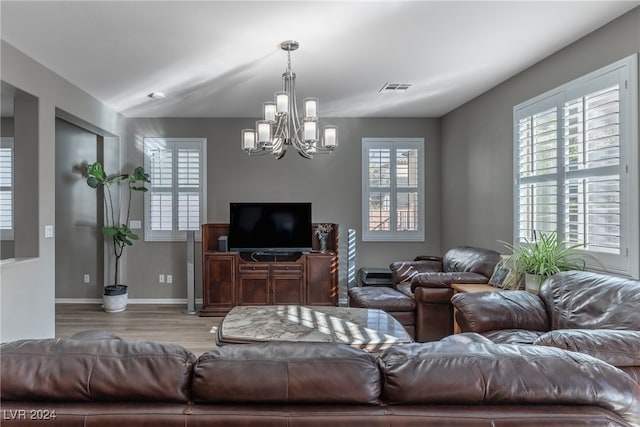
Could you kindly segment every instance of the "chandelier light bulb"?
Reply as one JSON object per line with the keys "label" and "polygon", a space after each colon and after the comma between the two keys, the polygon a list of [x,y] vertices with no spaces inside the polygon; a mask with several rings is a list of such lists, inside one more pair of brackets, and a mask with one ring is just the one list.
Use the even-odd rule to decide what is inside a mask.
{"label": "chandelier light bulb", "polygon": [[304,138],[305,142],[313,142],[317,141],[317,129],[316,122],[314,121],[305,121],[304,124]]}
{"label": "chandelier light bulb", "polygon": [[313,119],[313,120],[317,119],[318,102],[317,98],[304,98],[305,119]]}
{"label": "chandelier light bulb", "polygon": [[289,97],[287,93],[282,91],[275,93],[276,109],[277,113],[282,114],[287,114],[288,112],[289,101]]}
{"label": "chandelier light bulb", "polygon": [[254,150],[257,148],[256,141],[256,137],[255,130],[253,129],[243,129],[242,132],[242,148],[245,150]]}
{"label": "chandelier light bulb", "polygon": [[272,102],[266,102],[263,104],[264,120],[271,122],[275,122],[276,120],[276,104]]}
{"label": "chandelier light bulb", "polygon": [[258,137],[258,142],[262,144],[268,144],[271,139],[271,124],[267,121],[262,120],[256,122],[257,133]]}
{"label": "chandelier light bulb", "polygon": [[334,126],[326,126],[323,130],[324,137],[323,138],[323,145],[327,148],[333,149],[338,146],[337,128]]}

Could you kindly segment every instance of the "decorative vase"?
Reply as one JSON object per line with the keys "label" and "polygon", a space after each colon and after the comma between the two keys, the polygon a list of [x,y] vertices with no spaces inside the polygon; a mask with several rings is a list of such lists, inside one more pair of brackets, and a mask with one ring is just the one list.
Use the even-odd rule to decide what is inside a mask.
{"label": "decorative vase", "polygon": [[326,236],[321,236],[319,237],[320,247],[320,251],[321,253],[325,253],[327,250],[327,236],[325,235]]}
{"label": "decorative vase", "polygon": [[103,302],[103,308],[105,312],[110,313],[115,313],[124,311],[126,308],[128,300],[128,293],[127,286],[123,285],[112,285],[104,287]]}

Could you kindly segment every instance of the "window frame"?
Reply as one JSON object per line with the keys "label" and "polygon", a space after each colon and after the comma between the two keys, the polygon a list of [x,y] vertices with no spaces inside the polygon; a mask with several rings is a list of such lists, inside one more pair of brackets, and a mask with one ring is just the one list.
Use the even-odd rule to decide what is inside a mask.
{"label": "window frame", "polygon": [[513,245],[520,245],[524,241],[520,241],[519,192],[521,180],[519,174],[519,151],[518,126],[521,119],[544,111],[552,107],[556,107],[557,171],[544,176],[551,181],[555,180],[557,185],[556,218],[555,224],[559,239],[564,240],[565,222],[564,200],[567,194],[566,183],[574,176],[594,177],[598,175],[582,171],[565,171],[564,157],[565,143],[565,127],[563,111],[566,103],[580,97],[587,96],[604,87],[606,82],[615,81],[619,86],[619,147],[620,153],[618,169],[620,200],[620,254],[612,254],[584,250],[588,268],[637,279],[640,273],[640,218],[638,214],[640,206],[638,175],[638,55],[633,54],[517,105],[513,109],[513,165],[514,169],[513,222]]}
{"label": "window frame", "polygon": [[0,148],[9,148],[11,155],[11,185],[6,188],[0,188],[4,191],[9,191],[11,195],[11,229],[0,229],[0,240],[5,241],[11,241],[15,240],[15,193],[14,195],[15,187],[15,146],[14,137],[0,137]]}
{"label": "window frame", "polygon": [[[426,147],[424,138],[413,137],[409,138],[394,137],[390,138],[383,138],[363,137],[362,142],[362,224],[362,242],[425,242],[425,155]],[[392,170],[390,188],[389,188],[391,203],[391,214],[392,226],[390,231],[373,231],[368,229],[369,219],[369,193],[379,190],[370,188],[369,173],[369,157],[367,152],[371,149],[390,149],[392,153],[391,158],[395,159],[395,152],[399,149],[417,149],[417,157],[418,173],[416,189],[418,196],[417,204],[418,208],[417,231],[405,231],[396,229],[397,211],[396,203],[398,191],[398,176],[395,172],[396,162],[392,160],[391,165]]]}
{"label": "window frame", "polygon": [[[200,170],[198,195],[199,193],[199,226],[195,234],[195,239],[201,241],[201,225],[206,222],[207,215],[206,210],[207,204],[206,197],[207,193],[206,189],[207,177],[207,158],[206,154],[207,138],[175,138],[153,137],[145,137],[143,141],[144,169],[147,173],[151,173],[151,160],[148,154],[148,145],[163,146],[171,149],[174,153],[182,146],[189,145],[197,147],[200,153],[199,170]],[[148,185],[149,191],[145,192],[144,199],[144,216],[145,220],[144,231],[144,240],[150,242],[159,242],[186,241],[187,235],[187,230],[178,230],[178,216],[177,212],[178,188],[177,179],[173,179],[171,192],[172,196],[172,230],[151,230],[151,208],[150,208],[152,189],[154,188],[153,181]],[[175,170],[178,157],[176,154],[172,158],[172,171]]]}

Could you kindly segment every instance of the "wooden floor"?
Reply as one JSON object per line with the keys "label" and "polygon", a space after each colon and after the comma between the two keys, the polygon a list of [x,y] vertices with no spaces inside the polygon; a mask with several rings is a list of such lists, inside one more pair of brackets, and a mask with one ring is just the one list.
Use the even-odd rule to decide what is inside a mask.
{"label": "wooden floor", "polygon": [[95,329],[107,331],[126,339],[159,341],[178,344],[192,351],[197,356],[215,347],[214,341],[217,328],[222,318],[218,317],[200,317],[196,315],[183,314],[184,305],[163,305],[129,304],[124,312],[118,313],[105,313],[98,304],[56,304],[56,338],[67,338],[80,331]]}

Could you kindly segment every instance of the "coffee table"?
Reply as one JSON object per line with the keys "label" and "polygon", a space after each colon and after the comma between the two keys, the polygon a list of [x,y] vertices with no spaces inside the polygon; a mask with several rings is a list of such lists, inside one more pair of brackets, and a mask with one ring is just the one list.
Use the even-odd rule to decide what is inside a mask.
{"label": "coffee table", "polygon": [[369,352],[379,352],[393,345],[413,342],[411,337],[397,320],[382,310],[361,308],[323,306],[273,305],[269,306],[236,306],[224,317],[218,329],[216,340],[218,345],[275,341],[329,342],[344,343]]}

